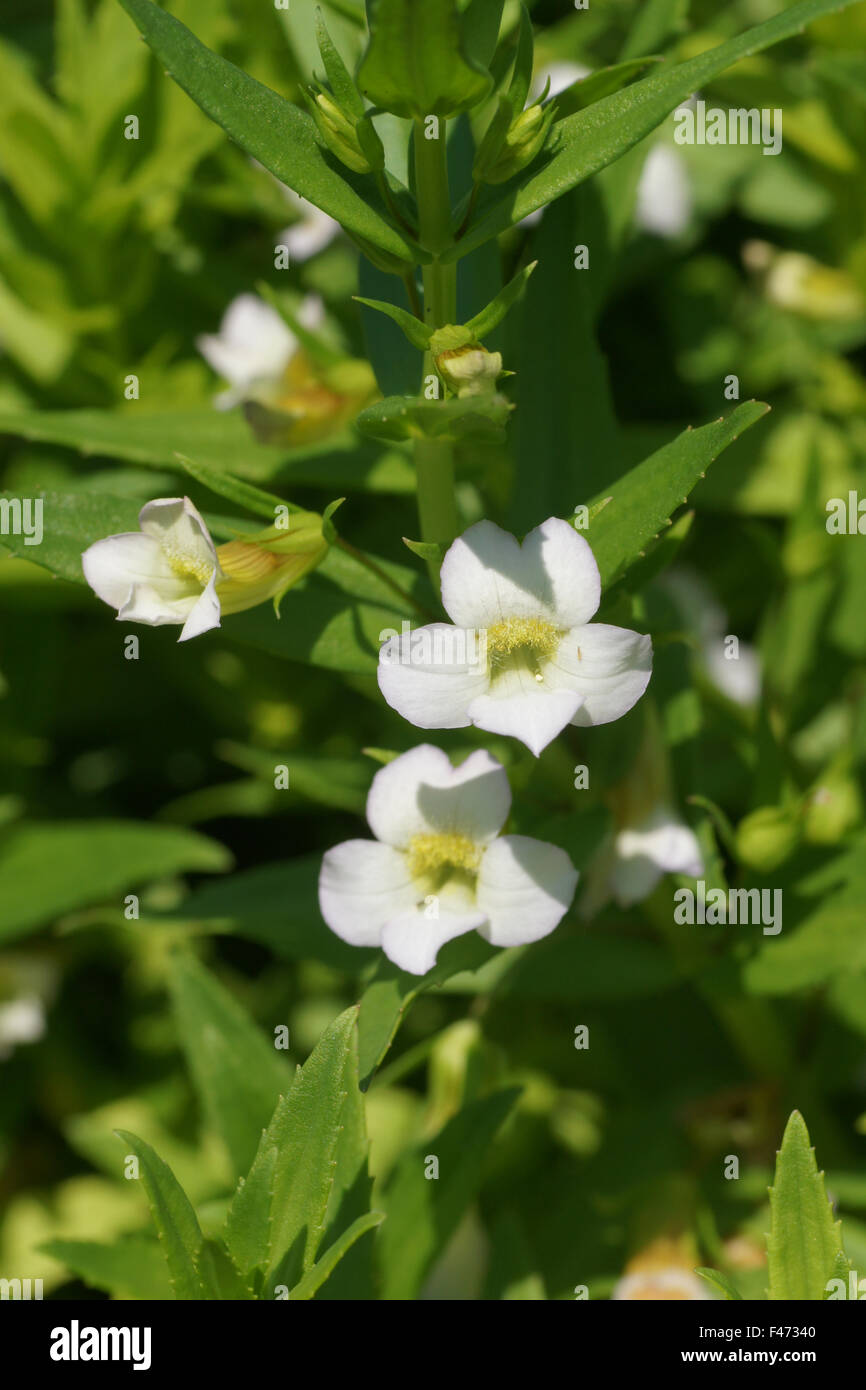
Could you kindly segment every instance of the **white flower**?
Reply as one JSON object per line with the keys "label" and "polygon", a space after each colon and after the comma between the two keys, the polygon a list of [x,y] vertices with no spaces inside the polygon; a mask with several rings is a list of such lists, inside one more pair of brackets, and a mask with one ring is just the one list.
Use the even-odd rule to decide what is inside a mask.
{"label": "white flower", "polygon": [[635,218],[638,226],[651,234],[667,238],[676,238],[684,231],[690,220],[692,208],[692,194],[685,163],[677,152],[665,144],[656,144],[649,152],[642,168],[637,188]]}
{"label": "white flower", "polygon": [[578,875],[563,849],[520,835],[497,836],[510,810],[511,792],[504,769],[486,750],[473,753],[456,769],[442,750],[423,744],[387,764],[374,777],[367,803],[367,821],[377,839],[344,841],[324,854],[319,883],[319,902],[324,921],[340,937],[354,946],[379,946],[400,969],[420,976],[431,969],[443,943],[474,929],[495,946],[509,947],[538,940],[554,930],[572,901]]}
{"label": "white flower", "polygon": [[299,218],[279,234],[278,242],[288,248],[290,263],[306,261],[326,247],[342,229],[337,221],[284,185],[280,185],[281,190]]}
{"label": "white flower", "polygon": [[612,861],[608,879],[610,891],[621,907],[627,907],[648,897],[665,873],[679,873],[696,878],[703,872],[703,857],[697,837],[669,806],[660,804],[636,825],[623,827],[615,835]]}
{"label": "white flower", "polygon": [[86,582],[103,601],[118,610],[118,619],[152,625],[183,624],[179,640],[184,641],[220,625],[220,604],[215,585],[222,575],[215,547],[202,517],[187,497],[157,499],[147,503],[139,513],[140,531],[112,536],[94,543],[81,557]]}
{"label": "white flower", "polygon": [[[257,386],[272,385],[279,381],[298,348],[298,340],[276,310],[254,294],[242,294],[233,300],[223,316],[218,334],[199,335],[195,344],[211,367],[230,383],[231,389],[220,394],[213,400],[218,409],[228,409],[247,398]],[[317,296],[306,296],[296,316],[304,327],[314,329],[322,321],[323,304]]]}
{"label": "white flower", "polygon": [[746,642],[738,641],[733,648],[729,643],[728,617],[700,576],[692,571],[684,568],[671,570],[661,578],[660,584],[670,594],[699,643],[701,664],[707,677],[727,698],[742,706],[752,706],[759,699],[762,681],[760,659],[756,650]]}
{"label": "white flower", "polygon": [[410,722],[421,728],[458,728],[472,724],[485,731],[518,737],[537,755],[569,723],[586,726],[610,722],[625,714],[643,694],[651,675],[652,650],[650,637],[611,625],[588,622],[599,606],[601,586],[598,568],[589,545],[566,521],[552,518],[530,532],[522,544],[490,521],[477,522],[450,546],[441,568],[442,603],[456,626],[437,624],[389,638],[380,651],[379,684],[386,701]]}
{"label": "white flower", "polygon": [[25,995],[0,1004],[0,1059],[4,1059],[10,1055],[16,1046],[34,1043],[40,1040],[45,1030],[45,1013],[42,1000],[37,995]]}

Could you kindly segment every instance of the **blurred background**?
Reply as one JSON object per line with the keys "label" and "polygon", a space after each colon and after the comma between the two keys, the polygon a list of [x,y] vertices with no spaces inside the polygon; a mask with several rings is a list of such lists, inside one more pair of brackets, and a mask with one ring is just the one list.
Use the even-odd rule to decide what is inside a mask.
{"label": "blurred background", "polygon": [[[562,842],[583,872],[577,907],[553,936],[517,959],[456,975],[415,1001],[366,1100],[381,1205],[408,1155],[428,1150],[461,1107],[506,1084],[522,1088],[496,1143],[468,1172],[450,1223],[424,1258],[384,1269],[388,1297],[534,1297],[698,1297],[694,1263],[725,1267],[749,1298],[763,1295],[767,1183],[788,1111],[801,1108],[842,1217],[848,1254],[866,1272],[866,863],[863,822],[866,541],[826,529],[828,501],[866,494],[866,7],[858,5],[728,72],[699,95],[710,105],[783,109],[783,147],[677,145],[673,119],[603,174],[460,263],[461,311],[475,313],[522,263],[540,261],[525,298],[487,346],[503,352],[514,413],[506,440],[460,446],[460,502],[467,524],[485,514],[521,533],[553,513],[563,517],[689,425],[703,425],[755,396],[773,409],[710,468],[674,528],[610,599],[610,611],[653,633],[657,657],[649,698],[610,729],[570,730],[536,762],[526,751],[461,730],[433,739],[457,757],[484,743],[507,764],[516,798],[511,828]],[[318,918],[314,884],[323,849],[365,832],[362,807],[379,758],[420,741],[377,694],[374,633],[400,612],[375,593],[359,617],[324,572],[287,595],[279,623],[263,608],[180,648],[171,629],[137,628],[139,659],[124,655],[125,629],[83,584],[56,578],[8,534],[0,553],[0,1276],[41,1277],[53,1297],[168,1297],[140,1195],[121,1180],[117,1126],[153,1142],[209,1220],[219,1223],[231,1173],[193,1087],[166,981],[172,951],[191,947],[267,1034],[287,1023],[293,1061],[303,1061],[337,1011],[360,997],[379,961],[334,939]],[[248,384],[231,355],[226,311],[241,295],[304,316],[344,356],[371,359],[382,392],[416,389],[421,366],[389,323],[361,317],[353,293],[404,301],[403,286],[239,150],[165,76],[116,0],[7,0],[0,49],[0,489],[78,511],[188,492],[219,532],[228,504],[182,474],[175,450],[318,510],[342,495],[341,534],[393,565],[428,603],[424,566],[401,542],[418,534],[409,456],[355,435],[339,410],[316,415],[296,360],[257,411],[214,406],[219,393]],[[687,58],[785,8],[775,0],[667,5],[665,24],[641,31],[649,4],[595,0],[586,11],[544,0],[532,5],[539,91],[633,57]],[[783,890],[785,928],[777,938],[748,926],[673,928],[672,883],[647,849],[637,882],[620,877],[624,831],[659,811],[694,834],[708,882]],[[172,0],[167,6],[206,43],[279,92],[294,97],[316,64],[311,4],[282,11],[247,0]],[[118,1278],[71,1241],[102,1246],[137,1241],[139,1274]],[[357,4],[323,6],[347,58],[363,43]],[[462,118],[451,140],[452,186],[465,192],[474,132]],[[572,268],[580,244],[590,246],[590,276]],[[357,618],[367,638],[350,651],[346,631]],[[739,1180],[725,1178],[726,1156],[740,1156]],[[275,268],[275,246],[288,246],[290,269]]]}

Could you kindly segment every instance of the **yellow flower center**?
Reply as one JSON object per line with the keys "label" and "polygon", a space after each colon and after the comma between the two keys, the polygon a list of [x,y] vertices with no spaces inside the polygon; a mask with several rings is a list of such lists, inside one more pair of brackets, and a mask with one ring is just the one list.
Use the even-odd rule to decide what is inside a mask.
{"label": "yellow flower center", "polygon": [[543,682],[542,663],[554,654],[563,632],[546,619],[534,617],[513,617],[500,621],[486,630],[486,648],[492,676],[496,676],[497,670],[517,654],[519,662],[523,663],[538,682]]}
{"label": "yellow flower center", "polygon": [[481,850],[469,837],[456,833],[425,833],[413,836],[409,842],[408,851],[410,872],[415,879],[434,874],[443,869],[453,869],[475,874],[480,864]]}
{"label": "yellow flower center", "polygon": [[181,579],[194,579],[203,586],[207,585],[213,571],[213,564],[201,559],[194,557],[168,546],[163,543],[162,547],[173,573]]}
{"label": "yellow flower center", "polygon": [[492,657],[502,659],[521,649],[529,648],[538,659],[552,656],[559,643],[561,632],[553,624],[542,618],[511,617],[495,624],[487,629],[487,651]]}

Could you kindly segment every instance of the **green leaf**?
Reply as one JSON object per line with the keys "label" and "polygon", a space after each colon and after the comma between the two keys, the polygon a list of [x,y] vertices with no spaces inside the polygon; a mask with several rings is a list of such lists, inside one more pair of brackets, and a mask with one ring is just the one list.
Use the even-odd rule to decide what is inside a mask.
{"label": "green leaf", "polygon": [[172,1298],[172,1288],[166,1268],[166,1262],[158,1241],[149,1236],[131,1234],[116,1237],[111,1245],[79,1240],[52,1240],[41,1246],[41,1250],[64,1265],[90,1287],[124,1299],[165,1301]]}
{"label": "green leaf", "polygon": [[121,914],[124,894],[144,883],[182,872],[225,872],[232,860],[226,848],[190,829],[124,821],[81,821],[74,823],[42,822],[8,829],[0,843],[0,939],[5,941],[50,924],[65,913],[110,900]]}
{"label": "green leaf", "polygon": [[600,69],[576,81],[556,96],[556,121],[561,120],[577,111],[583,110],[628,84],[649,66],[663,61],[661,57],[650,56],[632,59]]}
{"label": "green leaf", "polygon": [[0,412],[0,431],[36,441],[67,446],[87,455],[177,470],[177,451],[195,459],[199,465],[258,482],[279,478],[291,483],[333,488],[350,487],[407,493],[414,491],[414,473],[407,461],[392,452],[384,458],[365,445],[359,452],[358,439],[347,431],[302,448],[256,443],[240,411],[227,413],[209,409],[184,412],[161,412],[146,416],[131,410],[119,411],[74,410],[68,411]]}
{"label": "green leaf", "polygon": [[362,93],[378,107],[404,117],[450,116],[476,105],[488,92],[493,82],[484,67],[466,54],[463,42],[461,20],[454,0],[370,0],[370,41],[357,76]]}
{"label": "green leaf", "polygon": [[350,947],[325,926],[318,907],[318,878],[321,862],[320,853],[292,857],[273,864],[260,866],[199,887],[171,915],[169,919],[194,924],[200,929],[234,934],[267,946],[282,960],[319,960],[332,967],[353,974],[359,973],[373,958],[373,951]]}
{"label": "green leaf", "polygon": [[516,409],[512,434],[515,474],[508,519],[522,531],[582,501],[610,480],[621,456],[607,363],[598,343],[593,299],[589,291],[590,274],[571,269],[574,245],[590,244],[593,258],[598,258],[606,235],[606,220],[595,183],[576,191],[549,208],[534,236],[533,250],[540,262],[520,306],[506,322],[506,362],[516,370]]}
{"label": "green leaf", "polygon": [[169,974],[169,984],[182,1044],[208,1123],[225,1143],[236,1175],[246,1173],[255,1155],[262,1130],[267,1126],[278,1100],[291,1084],[292,1072],[232,995],[192,956],[178,953],[172,959]]}
{"label": "green leaf", "polygon": [[501,439],[507,419],[513,407],[503,396],[491,391],[484,395],[431,400],[415,397],[388,397],[365,408],[357,417],[356,426],[360,432],[376,439],[387,441],[427,438],[456,440],[470,438]]}
{"label": "green leaf", "polygon": [[496,47],[501,22],[504,0],[471,0],[463,12],[462,24],[464,45],[467,55],[483,68],[488,68]]}
{"label": "green leaf", "polygon": [[364,114],[364,106],[356,87],[335,44],[331,38],[320,9],[316,10],[316,35],[320,53],[330,88],[338,103],[345,111],[360,119]]}
{"label": "green leaf", "polygon": [[801,1114],[795,1110],[790,1116],[777,1157],[774,1183],[770,1190],[771,1229],[768,1238],[768,1297],[771,1301],[786,1300],[823,1301],[827,1282],[832,1277],[842,1247],[840,1222],[835,1221],[825,1192],[823,1174],[818,1171],[807,1128]]}
{"label": "green leaf", "polygon": [[618,579],[654,538],[669,525],[672,513],[688,496],[715,458],[747,429],[768,412],[769,406],[760,402],[743,402],[729,416],[694,430],[688,429],[605,490],[611,500],[583,533],[593,549],[605,588]]}
{"label": "green leaf", "polygon": [[[418,570],[375,558],[381,577],[337,546],[332,548],[314,574],[284,596],[280,622],[267,605],[230,617],[223,630],[225,636],[286,658],[351,673],[375,674],[383,631],[400,631],[403,621],[416,617],[415,595],[426,597],[429,591]],[[386,581],[390,578],[412,597],[404,597]]]}
{"label": "green leaf", "polygon": [[290,188],[378,248],[413,263],[426,257],[374,206],[370,187],[336,173],[317,140],[313,120],[291,103],[205,47],[184,25],[148,0],[120,0],[169,75],[244,150]]}
{"label": "green leaf", "polygon": [[[382,1199],[387,1218],[377,1243],[382,1281],[383,1300],[408,1300],[416,1298],[432,1263],[443,1250],[481,1184],[484,1163],[497,1132],[520,1094],[518,1089],[501,1090],[460,1110],[439,1132],[402,1156]],[[429,1155],[438,1159],[438,1179],[424,1175]]]}
{"label": "green leaf", "polygon": [[371,1211],[356,1219],[328,1249],[296,1285],[290,1291],[289,1298],[294,1301],[310,1300],[333,1272],[340,1261],[363,1235],[379,1226],[385,1218],[385,1213],[380,1211]]}
{"label": "green leaf", "polygon": [[197,1262],[197,1267],[206,1286],[212,1290],[211,1297],[225,1301],[248,1300],[254,1299],[255,1295],[250,1283],[243,1278],[223,1245],[218,1240],[204,1240]]}
{"label": "green leaf", "polygon": [[477,970],[498,952],[476,934],[472,933],[447,944],[440,952],[436,965],[423,977],[402,972],[388,960],[383,960],[361,999],[359,1021],[359,1049],[361,1085],[366,1088],[389,1048],[409,1006],[421,992],[441,984],[455,974]]}
{"label": "green leaf", "polygon": [[727,1301],[742,1301],[742,1296],[728,1276],[721,1272],[711,1268],[698,1267],[694,1271],[714,1288],[722,1293]]}
{"label": "green leaf", "polygon": [[267,519],[273,524],[281,508],[287,508],[289,512],[299,511],[298,507],[273,494],[268,493],[228,474],[219,472],[177,453],[176,457],[187,473],[215,493],[228,499],[243,508]]}
{"label": "green leaf", "polygon": [[465,325],[477,340],[482,340],[502,322],[509,310],[522,296],[530,277],[539,262],[533,261],[516,274],[499,292],[489,304]]}
{"label": "green leaf", "polygon": [[506,185],[500,197],[487,199],[465,237],[441,258],[446,261],[459,258],[612,163],[656,128],[676,106],[734,63],[798,33],[812,20],[847,7],[854,0],[801,0],[769,20],[724,43],[681,64],[664,68],[641,82],[609,96],[554,125],[542,158],[526,173]]}
{"label": "green leaf", "polygon": [[866,969],[866,934],[862,928],[866,911],[866,894],[862,885],[852,884],[829,896],[791,932],[766,941],[752,959],[745,964],[743,972],[744,986],[751,992],[770,995],[783,995],[817,987],[845,974],[855,974]]}
{"label": "green leaf", "polygon": [[307,1062],[297,1071],[289,1092],[278,1104],[266,1132],[262,1135],[251,1170],[233,1198],[226,1226],[226,1245],[243,1274],[258,1268],[274,1282],[292,1284],[311,1269],[324,1232],[335,1179],[335,1165],[341,1131],[348,1129],[356,1136],[364,1131],[359,1115],[362,1102],[358,1086],[357,1007],[346,1010],[323,1035]]}
{"label": "green leaf", "polygon": [[180,1300],[199,1300],[213,1297],[213,1292],[203,1281],[197,1266],[204,1239],[194,1210],[171,1170],[149,1145],[126,1130],[115,1130],[116,1135],[139,1160],[140,1179],[146,1194],[169,1273],[169,1277],[174,1298]]}
{"label": "green leaf", "polygon": [[383,301],[354,296],[356,301],[389,317],[399,326],[410,343],[422,351],[427,350],[433,331],[432,327],[426,325],[414,315],[393,304]]}

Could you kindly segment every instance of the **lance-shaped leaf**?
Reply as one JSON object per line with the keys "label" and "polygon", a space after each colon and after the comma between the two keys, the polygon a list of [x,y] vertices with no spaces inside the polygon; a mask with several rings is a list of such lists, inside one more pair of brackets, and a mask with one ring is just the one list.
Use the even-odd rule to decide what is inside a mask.
{"label": "lance-shaped leaf", "polygon": [[204,1283],[199,1267],[199,1260],[204,1240],[194,1209],[171,1170],[149,1145],[128,1131],[116,1130],[117,1135],[139,1162],[139,1178],[145,1191],[167,1265],[174,1297],[179,1300],[199,1300],[214,1297],[213,1290]]}
{"label": "lance-shaped leaf", "polygon": [[187,473],[215,493],[274,523],[283,507],[290,513],[301,511],[296,505],[254,486],[227,473],[219,472],[178,452],[175,457]]}
{"label": "lance-shaped leaf", "polygon": [[434,328],[424,323],[414,315],[396,305],[384,301],[366,298],[361,296],[353,296],[358,302],[387,316],[399,326],[410,343],[422,351],[427,350]]}
{"label": "lance-shaped leaf", "polygon": [[385,1218],[385,1213],[380,1211],[370,1211],[354,1221],[291,1290],[289,1296],[292,1301],[310,1300],[319,1289],[324,1284],[347,1253],[363,1235],[379,1226]]}
{"label": "lance-shaped leaf", "polygon": [[641,58],[636,58],[600,69],[583,78],[577,80],[556,96],[556,121],[561,120],[577,111],[583,110],[605,97],[621,89],[642,73],[649,66],[664,61],[660,56],[649,56]]}
{"label": "lance-shaped leaf", "polygon": [[774,1183],[770,1190],[771,1229],[768,1238],[769,1300],[821,1300],[825,1299],[827,1282],[836,1273],[842,1251],[841,1222],[835,1221],[826,1195],[823,1174],[819,1173],[805,1121],[796,1109],[790,1116],[777,1157]]}
{"label": "lance-shaped leaf", "polygon": [[[236,1193],[228,1215],[225,1244],[242,1274],[258,1268],[275,1282],[293,1284],[312,1267],[325,1229],[329,1204],[334,1201],[335,1173],[339,1167],[353,1183],[366,1154],[358,1077],[357,1008],[346,1010],[325,1032],[304,1066],[298,1069],[288,1093],[279,1101],[267,1130],[262,1135],[251,1170]],[[344,1130],[353,1136],[357,1149],[353,1171],[339,1144]]]}
{"label": "lance-shaped leaf", "polygon": [[461,21],[455,0],[372,0],[370,11],[371,40],[357,75],[362,94],[382,109],[404,117],[450,116],[476,105],[488,92],[493,82],[488,71],[468,55],[463,44]]}
{"label": "lance-shaped leaf", "polygon": [[120,0],[165,69],[211,119],[218,123],[237,144],[296,192],[337,220],[348,230],[386,252],[413,263],[426,258],[376,206],[370,186],[337,172],[318,142],[314,121],[298,108],[203,45],[188,28],[149,0]]}
{"label": "lance-shaped leaf", "polygon": [[499,197],[489,196],[479,207],[479,213],[466,235],[441,259],[456,260],[620,158],[625,152],[656,128],[677,105],[733,64],[798,33],[811,21],[846,7],[854,0],[801,0],[773,18],[688,61],[660,71],[641,82],[613,94],[554,125],[541,159],[531,169],[507,183]]}
{"label": "lance-shaped leaf", "polygon": [[687,497],[714,459],[748,428],[768,412],[769,406],[759,401],[742,402],[728,417],[694,430],[687,430],[606,489],[594,502],[610,498],[583,533],[593,549],[605,588],[621,576],[629,565],[640,556],[649,542],[670,524],[671,514]]}
{"label": "lance-shaped leaf", "polygon": [[538,261],[533,261],[517,273],[499,292],[491,302],[465,325],[476,340],[481,340],[494,330],[505,317],[509,310],[521,297],[529,279],[536,267]]}

